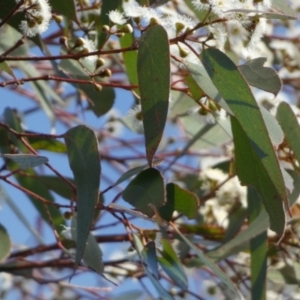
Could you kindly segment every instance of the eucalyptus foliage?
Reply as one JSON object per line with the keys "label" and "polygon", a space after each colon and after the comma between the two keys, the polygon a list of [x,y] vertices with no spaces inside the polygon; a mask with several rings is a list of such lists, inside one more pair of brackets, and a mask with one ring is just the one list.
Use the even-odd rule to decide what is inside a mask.
{"label": "eucalyptus foliage", "polygon": [[[10,299],[12,293],[21,299],[77,299],[298,299],[300,275],[299,254],[300,165],[299,86],[300,74],[299,25],[297,18],[300,6],[297,0],[289,1],[291,7],[283,0],[93,0],[2,0],[0,6],[0,74],[1,98],[29,99],[30,106],[3,104],[0,119],[0,202],[3,209],[0,214],[0,299]],[[25,234],[30,236],[22,246],[16,243],[12,230],[16,220],[22,224],[21,236]],[[15,219],[2,223],[1,215],[8,209]],[[21,201],[34,206],[35,214],[20,208]],[[21,192],[23,198],[17,197],[15,191]]]}

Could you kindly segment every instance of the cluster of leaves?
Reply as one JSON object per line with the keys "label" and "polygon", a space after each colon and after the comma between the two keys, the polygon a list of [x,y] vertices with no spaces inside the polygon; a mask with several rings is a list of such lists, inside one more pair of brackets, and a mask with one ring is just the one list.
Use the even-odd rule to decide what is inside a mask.
{"label": "cluster of leaves", "polygon": [[[48,35],[36,36],[26,33],[20,24],[38,1],[7,1],[1,3],[0,87],[15,87],[13,92],[29,98],[34,106],[24,111],[9,106],[4,108],[0,124],[0,144],[2,163],[0,170],[1,197],[38,242],[38,246],[26,245],[26,249],[12,248],[8,225],[0,225],[0,272],[13,275],[11,281],[25,296],[28,291],[20,282],[30,278],[38,283],[58,285],[52,299],[68,299],[64,292],[72,292],[71,297],[86,297],[62,280],[93,271],[102,284],[112,287],[115,282],[122,283],[126,278],[137,279],[148,296],[163,299],[222,299],[226,297],[234,299],[266,299],[274,283],[291,285],[299,282],[299,265],[296,261],[299,244],[294,234],[297,230],[298,197],[300,193],[300,128],[296,114],[287,102],[280,102],[273,115],[263,103],[258,104],[254,91],[260,89],[276,96],[282,88],[291,97],[299,91],[294,78],[281,80],[276,70],[265,66],[266,58],[258,57],[239,65],[239,54],[232,50],[229,43],[222,52],[209,43],[216,38],[206,27],[225,23],[230,20],[216,15],[211,1],[207,1],[207,10],[196,11],[192,1],[137,1],[142,5],[164,10],[180,11],[183,7],[192,14],[196,25],[170,38],[164,24],[152,16],[146,25],[131,19],[127,28],[112,23],[109,12],[122,9],[122,1],[49,1],[54,21]],[[18,200],[4,192],[6,185],[19,190],[31,201],[43,222],[51,228],[55,241],[52,245],[29,223],[25,213],[18,209]],[[226,212],[226,224],[218,223],[214,209],[203,211],[210,199],[218,199],[221,189],[234,177],[247,189],[246,204],[242,205],[242,198],[229,191],[229,208],[221,205],[217,208]],[[280,26],[289,25],[295,17],[282,0],[272,3],[277,13],[265,13],[232,8],[238,13],[249,15],[254,27],[256,18],[279,19],[281,24],[271,23],[275,32]],[[132,91],[127,101],[140,105],[140,111],[132,110],[130,115],[114,116],[116,90]],[[33,112],[41,110],[48,117],[51,134],[26,129],[26,118],[34,119]],[[108,243],[107,249],[117,242],[124,242],[132,248],[118,260],[111,258],[103,260],[101,243]],[[206,173],[204,167],[207,157],[212,168],[221,170],[226,178],[223,182],[206,181],[200,176]],[[53,154],[60,153],[69,164],[73,177],[50,160]],[[290,64],[284,51],[272,64],[297,71],[298,66]],[[82,287],[91,299],[109,294],[105,288]],[[143,292],[132,291],[122,295],[110,294],[113,299],[139,299]],[[94,50],[84,48],[84,39],[94,36],[97,46]],[[275,53],[278,49],[269,46],[274,36],[265,37],[264,45]],[[89,125],[90,119],[104,120],[107,115],[106,125]],[[284,266],[268,270],[268,259],[271,266],[280,261]],[[122,134],[116,135],[116,124],[124,126]],[[199,281],[200,276],[203,283],[190,288],[191,280]],[[208,280],[215,283],[210,291],[204,283]],[[190,59],[183,44],[195,55]],[[89,64],[87,57],[93,57],[96,66]],[[9,295],[9,289],[2,289],[2,297]],[[146,288],[143,280],[153,285],[151,289]],[[28,6],[26,11],[19,11],[25,2]],[[179,52],[172,52],[173,45],[178,46]],[[103,234],[103,228],[109,229],[111,234]],[[135,130],[137,121],[143,130]],[[49,279],[49,267],[55,267]],[[205,122],[209,115],[215,122]],[[59,48],[60,55],[52,54]],[[299,42],[291,38],[290,44]],[[275,294],[286,292],[283,288]]]}

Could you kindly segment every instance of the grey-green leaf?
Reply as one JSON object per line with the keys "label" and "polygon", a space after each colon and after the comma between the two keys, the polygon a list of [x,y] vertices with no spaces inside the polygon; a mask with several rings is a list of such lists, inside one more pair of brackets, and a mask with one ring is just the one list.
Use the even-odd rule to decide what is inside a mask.
{"label": "grey-green leaf", "polygon": [[[95,238],[91,232],[89,232],[84,251],[82,258],[86,265],[90,268],[95,271],[99,274],[103,274],[104,267],[102,259],[102,252]],[[76,242],[76,245],[78,243],[77,234],[78,221],[76,216],[75,215],[72,219],[71,228],[72,239]]]}
{"label": "grey-green leaf", "polygon": [[282,84],[280,79],[276,71],[269,67],[265,67],[263,66],[267,59],[264,57],[260,57],[249,61],[244,64],[239,66],[240,71],[250,85],[271,93],[277,95],[281,88]]}
{"label": "grey-green leaf", "polygon": [[83,125],[79,125],[67,131],[64,136],[67,148],[69,163],[74,176],[75,183],[77,190],[77,213],[78,219],[77,234],[78,240],[76,246],[76,251],[75,266],[77,267],[83,255],[90,229],[92,224],[95,211],[95,206],[98,202],[100,178],[101,167],[100,166],[100,158],[98,150],[97,140],[94,131]]}
{"label": "grey-green leaf", "polygon": [[278,107],[277,110],[276,117],[281,127],[284,132],[286,139],[298,162],[299,164],[300,160],[300,127],[297,118],[294,113],[289,104],[285,102],[281,102]]}
{"label": "grey-green leaf", "polygon": [[20,169],[24,170],[29,168],[33,168],[40,165],[44,164],[48,162],[48,158],[44,156],[35,155],[25,154],[2,154],[2,157],[5,157],[12,160],[18,164]]}
{"label": "grey-green leaf", "polygon": [[138,61],[137,65],[138,71],[138,77],[141,100],[146,150],[147,159],[150,166],[152,166],[152,161],[163,134],[167,116],[170,87],[170,58],[168,37],[164,28],[160,25],[156,25],[149,28],[142,36],[139,42]]}

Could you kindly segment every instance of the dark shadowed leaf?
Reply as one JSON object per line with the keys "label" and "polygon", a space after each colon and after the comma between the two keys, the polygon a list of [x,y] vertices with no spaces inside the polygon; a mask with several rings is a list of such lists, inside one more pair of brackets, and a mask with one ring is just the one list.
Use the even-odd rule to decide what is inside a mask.
{"label": "dark shadowed leaf", "polygon": [[83,125],[79,125],[67,131],[64,136],[67,148],[69,163],[74,176],[75,183],[77,190],[77,215],[78,219],[77,224],[77,236],[75,264],[76,268],[78,266],[83,255],[89,232],[92,224],[95,211],[95,206],[98,201],[98,193],[100,181],[100,174],[101,170],[100,163],[100,159],[97,140],[94,131]]}
{"label": "dark shadowed leaf", "polygon": [[73,0],[63,0],[65,1],[57,0],[50,0],[50,5],[51,5],[53,10],[57,13],[67,17],[73,20],[73,21],[77,21],[76,10],[75,1]]}
{"label": "dark shadowed leaf", "polygon": [[251,141],[247,136],[236,119],[232,116],[232,129],[234,138],[236,169],[237,174],[243,185],[251,185],[255,186],[261,197],[261,198],[270,217],[270,221],[271,229],[281,234],[283,233],[285,226],[285,215],[282,202],[279,193],[262,163],[262,159],[259,158]]}
{"label": "dark shadowed leaf", "polygon": [[[60,178],[55,176],[40,175],[36,177],[36,180],[41,182],[49,189],[53,191],[62,197],[68,200],[70,200],[74,199],[74,193],[69,185],[64,181]],[[67,178],[65,178],[69,181],[74,184],[74,183],[73,179]]]}
{"label": "dark shadowed leaf", "polygon": [[150,168],[143,171],[136,176],[128,185],[123,192],[122,196],[124,200],[142,212],[151,217],[154,213],[153,206],[158,207],[163,205],[165,201],[165,194],[164,181],[162,176],[160,172],[154,168]]}
{"label": "dark shadowed leaf", "polygon": [[[250,246],[251,268],[251,291],[252,299],[262,300],[266,299],[266,287],[267,265],[267,232],[266,230],[261,233],[255,237],[250,240]],[[260,212],[264,210],[264,208],[254,187],[249,186],[247,196],[249,221],[250,225],[259,216]]]}
{"label": "dark shadowed leaf", "polygon": [[[45,206],[41,201],[32,196],[28,195],[29,198],[33,204],[39,212],[41,216],[50,226],[53,224],[57,232],[61,232],[63,228],[62,226],[65,222],[58,208],[52,205]],[[20,185],[26,189],[27,189],[35,194],[40,196],[49,201],[54,202],[54,198],[53,197],[46,186],[40,182],[35,179],[37,175],[33,170],[27,170],[25,177],[21,175],[16,175],[16,178]],[[51,218],[51,223],[49,218],[49,214]]]}
{"label": "dark shadowed leaf", "polygon": [[115,98],[115,91],[113,88],[107,87],[103,87],[101,91],[97,91],[92,85],[86,85],[82,84],[78,86],[81,90],[83,90],[87,96],[92,102],[93,103],[89,103],[89,109],[90,109],[94,112],[97,117],[99,117],[105,114],[113,107]]}
{"label": "dark shadowed leaf", "polygon": [[185,291],[188,287],[188,281],[183,269],[182,265],[180,261],[168,240],[162,237],[161,242],[163,249],[161,253],[162,256],[157,258],[161,266],[168,276],[174,281],[175,285],[179,287]]}
{"label": "dark shadowed leaf", "polygon": [[6,229],[5,228],[1,223],[0,225],[0,242],[1,240],[0,249],[0,262],[4,260],[9,256],[11,249],[11,243],[10,238],[8,234]]}
{"label": "dark shadowed leaf", "polygon": [[271,93],[277,95],[281,88],[282,83],[276,71],[269,67],[265,67],[263,66],[267,59],[264,57],[260,57],[249,61],[242,65],[238,67],[240,71],[248,83],[250,85]]}
{"label": "dark shadowed leaf", "polygon": [[176,184],[172,183],[168,183],[166,187],[167,195],[167,200],[166,204],[158,209],[159,212],[162,218],[168,221],[170,221],[173,214],[175,210],[182,213],[190,219],[195,218],[197,214],[198,204],[198,200],[197,196],[193,193],[187,190],[182,188]]}
{"label": "dark shadowed leaf", "polygon": [[294,113],[289,104],[285,102],[281,102],[278,107],[276,117],[281,127],[284,132],[286,139],[298,162],[299,164],[300,160],[300,127],[297,118]]}
{"label": "dark shadowed leaf", "polygon": [[[234,133],[235,146],[239,139],[239,135],[248,146],[247,150],[241,141],[238,146],[244,151],[240,151],[239,162],[236,163],[237,167],[237,172],[243,185],[255,185],[261,195],[271,220],[271,229],[280,234],[284,233],[285,223],[285,215],[283,207],[283,203],[288,207],[286,190],[283,178],[276,155],[261,113],[253,96],[249,86],[233,62],[222,52],[216,49],[211,48],[203,51],[202,54],[204,67],[205,67],[214,84],[234,114],[236,118],[231,118],[235,128],[240,127]],[[250,167],[253,173],[250,177],[249,170],[249,163],[254,161],[248,158],[247,164],[245,161],[248,154],[256,161],[255,169],[252,162]]]}
{"label": "dark shadowed leaf", "polygon": [[164,28],[160,25],[156,25],[149,28],[142,36],[139,42],[138,61],[137,65],[138,71],[138,77],[141,100],[146,150],[147,159],[150,166],[152,166],[152,161],[162,136],[165,126],[168,109],[170,86],[170,58],[168,37]]}

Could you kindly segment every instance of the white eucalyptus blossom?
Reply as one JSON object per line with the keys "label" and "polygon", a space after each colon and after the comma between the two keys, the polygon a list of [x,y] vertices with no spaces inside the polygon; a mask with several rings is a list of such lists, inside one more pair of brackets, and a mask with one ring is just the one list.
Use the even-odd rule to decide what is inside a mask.
{"label": "white eucalyptus blossom", "polygon": [[20,10],[24,11],[25,13],[26,20],[23,20],[20,25],[20,28],[24,35],[31,37],[37,34],[41,34],[45,32],[48,28],[52,16],[51,13],[51,8],[47,0],[34,0],[36,1],[25,0],[23,5],[21,6]]}
{"label": "white eucalyptus blossom", "polygon": [[124,16],[125,15],[117,10],[113,10],[108,13],[109,18],[112,23],[119,25],[124,25],[127,21]]}

